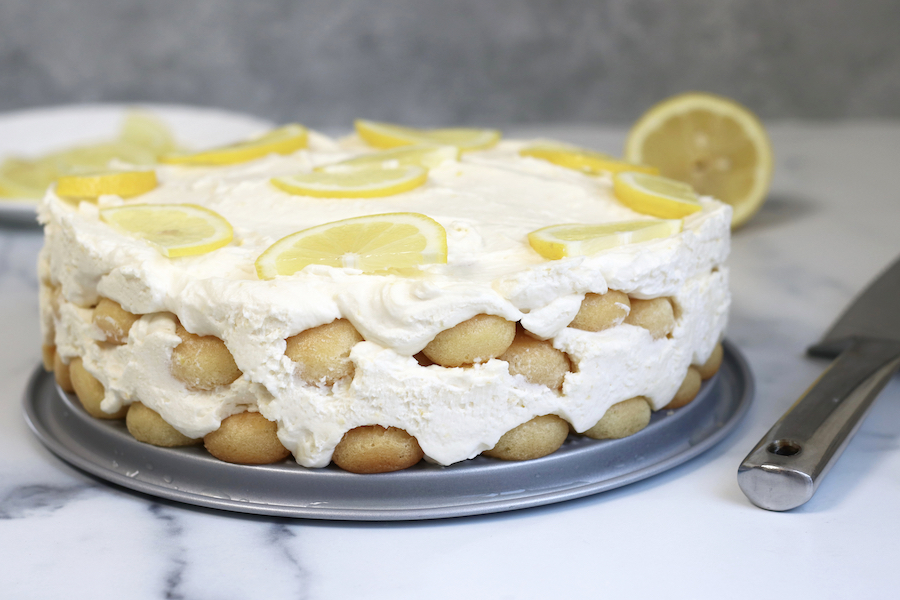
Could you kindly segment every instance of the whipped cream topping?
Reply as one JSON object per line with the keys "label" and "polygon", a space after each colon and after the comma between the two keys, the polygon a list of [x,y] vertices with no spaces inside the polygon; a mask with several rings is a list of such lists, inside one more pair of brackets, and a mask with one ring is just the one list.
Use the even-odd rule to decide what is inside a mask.
{"label": "whipped cream topping", "polygon": [[[201,256],[167,259],[146,242],[117,232],[99,220],[98,205],[83,202],[76,206],[48,192],[40,210],[47,240],[40,259],[42,327],[46,344],[55,344],[64,361],[82,355],[85,367],[105,385],[104,411],[140,400],[186,436],[199,437],[216,429],[223,417],[246,410],[257,410],[278,424],[278,436],[302,466],[324,467],[344,432],[360,425],[398,426],[417,438],[428,459],[445,465],[464,460],[492,447],[504,432],[541,414],[558,414],[580,432],[594,425],[611,405],[640,394],[658,409],[670,401],[690,364],[704,363],[723,333],[730,301],[724,262],[729,252],[731,207],[702,197],[703,210],[686,218],[682,234],[607,250],[592,256],[548,261],[529,248],[528,232],[556,223],[596,223],[650,218],[627,209],[613,197],[611,178],[589,176],[518,154],[525,141],[504,141],[492,150],[467,153],[430,170],[428,182],[421,188],[391,197],[368,199],[323,199],[290,195],[275,188],[268,180],[358,155],[359,142],[334,140],[313,133],[309,149],[229,167],[158,167],[159,188],[132,200],[101,196],[99,206],[138,203],[195,203],[217,211],[233,225],[236,239],[228,246]],[[259,281],[254,260],[277,239],[306,228],[349,217],[390,212],[419,212],[437,220],[448,232],[448,262],[424,267],[420,277],[375,276],[348,269],[311,266],[292,276]],[[503,316],[567,353],[574,364],[560,392],[509,374],[506,363],[496,359],[467,368],[422,367],[413,357],[438,333],[481,313]],[[284,354],[286,337],[346,317],[366,339],[352,350],[355,376],[329,387],[304,384]],[[639,298],[672,297],[678,323],[670,337],[656,340],[645,329],[623,324],[597,334],[568,328],[586,292],[602,293],[617,289]],[[244,375],[230,385],[207,392],[190,391],[168,371],[172,349],[179,343],[173,314],[190,332],[222,338]],[[126,345],[97,343],[103,337],[91,321],[91,308],[102,295],[143,316],[132,328]]]}

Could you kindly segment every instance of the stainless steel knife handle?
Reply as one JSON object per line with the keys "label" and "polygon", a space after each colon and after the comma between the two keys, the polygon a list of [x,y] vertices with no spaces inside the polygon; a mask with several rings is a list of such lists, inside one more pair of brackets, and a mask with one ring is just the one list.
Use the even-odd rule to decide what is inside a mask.
{"label": "stainless steel knife handle", "polygon": [[875,399],[891,377],[900,367],[900,342],[870,339],[856,341],[842,353],[811,387],[775,424],[743,461],[738,470],[738,482],[743,492],[756,505],[767,510],[782,511],[798,507],[809,500],[826,474],[857,430]]}

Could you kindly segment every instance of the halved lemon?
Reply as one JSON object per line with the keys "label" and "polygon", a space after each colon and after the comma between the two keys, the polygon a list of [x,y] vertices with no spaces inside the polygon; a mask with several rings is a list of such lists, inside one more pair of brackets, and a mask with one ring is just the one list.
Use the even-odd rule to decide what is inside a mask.
{"label": "halved lemon", "polygon": [[625,150],[626,159],[659,167],[662,175],[688,183],[700,194],[713,196],[733,206],[732,226],[736,227],[746,222],[764,203],[772,175],[772,151],[768,135],[758,118],[745,107],[727,98],[705,93],[687,93],[670,98],[652,107],[638,120],[629,133]]}
{"label": "halved lemon", "polygon": [[392,273],[408,274],[415,271],[420,265],[447,262],[446,232],[440,224],[427,216],[417,213],[388,213],[351,218],[316,226],[290,235],[278,241],[261,254],[255,263],[259,279],[267,279],[294,274],[309,265],[321,265],[358,269],[367,273]]}
{"label": "halved lemon", "polygon": [[269,132],[257,138],[233,144],[196,152],[167,154],[159,158],[161,163],[199,166],[212,166],[236,164],[253,160],[272,154],[289,154],[307,146],[308,140],[308,131],[304,126],[297,124],[289,124]]}
{"label": "halved lemon", "polygon": [[233,230],[229,222],[217,213],[204,207],[191,204],[138,204],[100,209],[100,219],[123,233],[145,240],[155,246],[163,255],[171,258],[204,254],[225,246],[233,240]]}
{"label": "halved lemon", "polygon": [[110,194],[117,195],[123,198],[130,198],[155,189],[157,185],[157,179],[155,171],[111,171],[92,174],[63,176],[57,180],[56,193],[60,196],[72,198],[82,198],[95,199],[102,195]]}
{"label": "halved lemon", "polygon": [[560,166],[594,175],[605,173],[615,173],[623,171],[635,171],[658,174],[659,170],[655,167],[624,161],[605,154],[582,148],[560,144],[540,143],[522,148],[518,153],[523,156],[539,158]]}
{"label": "halved lemon", "polygon": [[292,194],[326,198],[369,198],[390,196],[412,190],[424,184],[428,176],[428,170],[418,166],[408,166],[403,168],[382,169],[378,168],[368,168],[337,172],[325,171],[317,171],[270,179],[272,184],[282,190]]}
{"label": "halved lemon", "polygon": [[448,145],[457,147],[462,151],[482,150],[492,147],[499,141],[501,134],[498,130],[490,129],[464,128],[418,129],[387,123],[359,119],[354,122],[358,134],[365,142],[377,148],[388,149],[403,146],[417,144]]}
{"label": "halved lemon", "polygon": [[458,160],[461,154],[459,148],[452,146],[438,146],[427,144],[419,144],[411,146],[404,146],[365,154],[335,163],[316,167],[316,171],[337,172],[368,168],[398,168],[412,166],[418,166],[428,169],[436,167],[445,162]]}
{"label": "halved lemon", "polygon": [[613,179],[614,194],[618,200],[636,212],[665,219],[677,219],[702,210],[697,194],[688,184],[668,178],[637,172],[623,172],[615,175]]}
{"label": "halved lemon", "polygon": [[672,236],[682,231],[683,223],[681,219],[667,219],[665,220],[649,220],[596,224],[562,224],[546,227],[529,233],[528,238],[530,246],[543,257],[553,260],[574,256],[589,255],[614,247]]}

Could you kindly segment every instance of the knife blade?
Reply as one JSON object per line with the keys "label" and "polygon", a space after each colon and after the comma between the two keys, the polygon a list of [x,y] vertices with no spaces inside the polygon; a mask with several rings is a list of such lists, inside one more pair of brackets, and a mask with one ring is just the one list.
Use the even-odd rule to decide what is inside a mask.
{"label": "knife blade", "polygon": [[740,488],[755,505],[768,510],[781,511],[793,509],[808,501],[858,429],[879,393],[900,367],[900,257],[856,298],[820,341],[807,349],[809,355],[836,358],[818,379],[773,426],[741,463],[737,477]]}

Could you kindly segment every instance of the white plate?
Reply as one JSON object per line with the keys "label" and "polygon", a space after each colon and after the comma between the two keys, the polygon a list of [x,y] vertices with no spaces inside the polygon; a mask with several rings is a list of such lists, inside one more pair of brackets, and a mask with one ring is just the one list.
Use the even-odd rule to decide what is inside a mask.
{"label": "white plate", "polygon": [[[138,109],[148,111],[160,117],[173,131],[178,143],[188,148],[203,148],[227,143],[253,136],[273,127],[271,122],[251,116],[210,108],[156,104],[89,104],[45,108],[0,114],[0,159],[12,156],[35,158],[44,154],[74,146],[117,138],[124,115],[130,110]],[[34,224],[38,201],[31,200],[0,199],[0,222],[20,224]]]}

